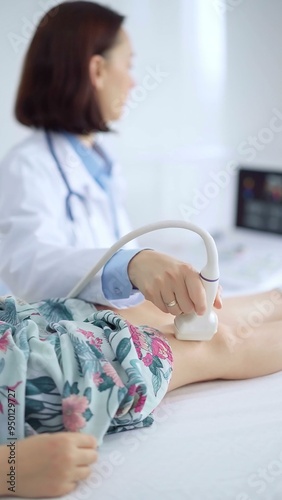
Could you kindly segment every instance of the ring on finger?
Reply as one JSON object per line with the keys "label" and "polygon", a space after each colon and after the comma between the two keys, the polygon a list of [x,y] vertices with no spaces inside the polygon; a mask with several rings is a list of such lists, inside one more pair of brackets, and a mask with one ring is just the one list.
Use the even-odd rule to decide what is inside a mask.
{"label": "ring on finger", "polygon": [[177,304],[176,300],[172,300],[171,302],[167,303],[164,304],[168,307],[174,307],[176,304],[177,306]]}

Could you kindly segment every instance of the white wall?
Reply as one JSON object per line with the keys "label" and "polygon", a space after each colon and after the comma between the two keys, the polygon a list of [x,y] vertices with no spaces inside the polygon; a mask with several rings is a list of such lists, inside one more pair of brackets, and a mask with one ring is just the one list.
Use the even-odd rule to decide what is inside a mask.
{"label": "white wall", "polygon": [[[274,107],[282,112],[282,71],[281,58],[282,36],[280,25],[282,6],[281,0],[225,0],[189,0],[100,0],[104,3],[129,16],[126,26],[130,34],[136,55],[134,72],[138,85],[129,100],[124,118],[114,127],[119,131],[119,135],[104,137],[104,142],[123,165],[128,182],[128,207],[134,227],[161,218],[187,218],[211,230],[226,226],[232,222],[232,197],[235,180],[234,174],[226,173],[228,162],[234,160],[244,161],[252,155],[245,152],[250,136],[257,136],[270,142],[266,145],[259,143],[260,151],[255,151],[253,162],[280,163],[281,133],[261,132],[263,128],[271,128]],[[12,107],[24,52],[33,28],[43,11],[59,2],[51,0],[11,0],[0,5],[0,52],[4,77],[1,83],[1,104],[2,118],[0,156],[28,132],[16,124],[12,116]],[[144,78],[158,68],[163,74],[152,90],[146,89]]]}
{"label": "white wall", "polygon": [[13,116],[13,105],[24,56],[31,35],[39,19],[45,10],[42,6],[46,4],[47,9],[56,3],[49,0],[44,1],[26,0],[22,2],[19,0],[12,0],[9,2],[2,2],[0,5],[0,54],[2,70],[1,87],[1,128],[0,157],[2,157],[17,141],[26,136],[28,130],[17,124]]}
{"label": "white wall", "polygon": [[[225,127],[224,142],[229,145],[240,162],[250,161],[251,163],[274,164],[281,168],[282,162],[282,56],[282,33],[281,29],[282,9],[282,0],[236,0],[238,5],[226,11],[227,39],[227,73],[225,93],[224,116]],[[273,130],[273,125],[280,128],[279,132]],[[279,117],[273,121],[278,111]],[[254,145],[249,144],[254,141]]]}
{"label": "white wall", "polygon": [[[208,170],[215,170],[226,161],[226,153],[223,145],[222,98],[225,74],[225,19],[218,16],[211,2],[195,0],[146,0],[141,2],[133,1],[119,2],[119,8],[128,14],[127,28],[131,35],[136,54],[136,77],[140,87],[133,91],[125,117],[119,125],[120,137],[112,143],[122,160],[130,187],[128,205],[135,225],[162,218],[185,218],[193,204],[198,191],[206,182]],[[202,225],[212,227],[220,204],[218,199],[217,203],[209,203],[210,213],[205,209],[196,210],[189,218]],[[144,79],[150,70],[158,66],[166,75],[153,91],[144,91]],[[105,3],[115,6],[117,2],[113,1]],[[143,89],[144,97],[138,102]],[[140,202],[136,208],[136,197]],[[143,200],[142,210],[138,208]],[[150,242],[154,238],[150,234]]]}

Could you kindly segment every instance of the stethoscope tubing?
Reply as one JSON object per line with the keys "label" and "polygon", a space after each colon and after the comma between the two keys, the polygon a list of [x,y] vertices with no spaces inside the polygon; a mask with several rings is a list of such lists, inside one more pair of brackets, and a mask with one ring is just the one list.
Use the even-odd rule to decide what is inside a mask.
{"label": "stethoscope tubing", "polygon": [[[80,202],[84,205],[85,211],[86,211],[87,219],[89,218],[88,201],[87,197],[73,190],[70,185],[66,175],[60,163],[57,155],[55,151],[53,141],[51,135],[49,131],[45,131],[47,144],[51,154],[56,164],[58,170],[66,186],[68,192],[65,203],[66,207],[66,212],[67,218],[72,222],[76,222],[71,208],[71,198],[74,197],[78,198]],[[112,198],[110,194],[108,194],[109,198],[109,202],[111,206],[112,214],[113,219],[115,228],[114,228],[116,239],[120,237],[115,209]],[[105,190],[103,186],[97,181],[101,188]],[[108,160],[103,153],[103,156],[106,162]]]}
{"label": "stethoscope tubing", "polygon": [[61,166],[57,156],[55,152],[53,142],[50,134],[47,130],[46,133],[46,138],[49,150],[55,162],[59,172],[67,188],[68,192],[67,196],[66,197],[66,209],[67,217],[73,222],[74,222],[74,218],[71,207],[71,197],[77,197],[85,207],[85,209],[87,205],[87,201],[85,197],[79,193],[72,190],[67,178],[67,177]]}

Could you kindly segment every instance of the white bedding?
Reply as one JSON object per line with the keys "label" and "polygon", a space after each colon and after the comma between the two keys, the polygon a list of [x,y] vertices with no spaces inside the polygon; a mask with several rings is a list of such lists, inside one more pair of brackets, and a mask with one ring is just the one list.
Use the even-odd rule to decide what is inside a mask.
{"label": "white bedding", "polygon": [[282,500],[282,372],[276,374],[255,379],[239,381],[219,381],[194,384],[169,393],[155,413],[156,419],[153,427],[107,436],[99,454],[99,462],[94,466],[91,478],[80,484],[75,492],[62,498],[66,500],[244,500]]}
{"label": "white bedding", "polygon": [[194,384],[174,391],[166,396],[156,413],[156,422],[151,428],[136,430],[107,437],[100,451],[99,463],[94,467],[91,478],[86,482],[81,484],[75,492],[65,498],[75,500],[219,500],[282,500],[282,373],[250,380],[238,381],[219,381]]}

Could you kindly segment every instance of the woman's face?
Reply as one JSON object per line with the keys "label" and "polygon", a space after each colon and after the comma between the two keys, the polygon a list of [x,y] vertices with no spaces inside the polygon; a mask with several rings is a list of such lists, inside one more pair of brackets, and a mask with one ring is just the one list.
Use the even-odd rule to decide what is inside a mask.
{"label": "woman's face", "polygon": [[117,120],[121,115],[129,93],[135,84],[130,72],[131,68],[131,60],[133,55],[130,41],[126,32],[121,28],[118,37],[118,43],[111,49],[107,53],[104,57],[95,55],[90,62],[90,76],[92,83],[95,88],[96,95],[104,121],[106,122]]}

